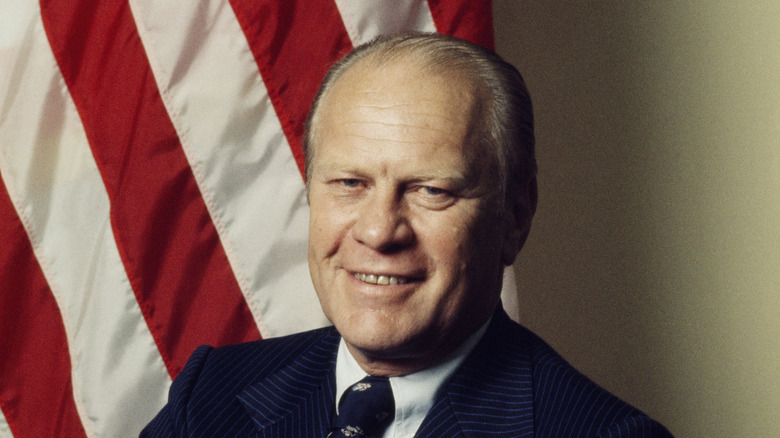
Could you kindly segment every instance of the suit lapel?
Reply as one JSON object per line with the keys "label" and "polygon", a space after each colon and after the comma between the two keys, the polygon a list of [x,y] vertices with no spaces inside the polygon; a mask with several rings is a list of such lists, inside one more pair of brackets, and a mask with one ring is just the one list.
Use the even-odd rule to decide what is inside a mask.
{"label": "suit lapel", "polygon": [[327,435],[334,406],[335,382],[335,366],[337,349],[340,338],[336,331],[332,330],[290,363],[265,379],[244,389],[238,397],[259,430],[260,436],[269,437],[322,437]]}
{"label": "suit lapel", "polygon": [[445,395],[430,410],[415,437],[456,437],[483,436],[487,434],[497,437],[533,437],[533,403],[532,366],[526,343],[513,327],[514,323],[500,309],[494,316],[490,326],[481,340],[447,384]]}

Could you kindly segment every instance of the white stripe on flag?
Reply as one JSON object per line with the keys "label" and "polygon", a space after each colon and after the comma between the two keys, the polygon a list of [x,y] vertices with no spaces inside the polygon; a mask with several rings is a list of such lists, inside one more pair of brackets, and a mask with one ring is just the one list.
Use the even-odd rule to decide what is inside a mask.
{"label": "white stripe on flag", "polygon": [[174,0],[130,0],[131,8],[157,83],[237,279],[264,338],[327,325],[310,281],[307,264],[308,211],[303,182],[244,35],[228,2],[221,0],[182,3]]}
{"label": "white stripe on flag", "polygon": [[62,313],[71,357],[74,394],[83,425],[88,435],[134,434],[162,406],[170,379],[131,289],[116,247],[109,220],[109,200],[75,107],[49,47],[37,2],[20,2],[29,6],[19,18],[26,28],[17,36],[15,48],[4,48],[3,60],[23,59],[9,78],[0,78],[0,84],[10,93],[3,97],[3,123],[0,135],[0,169],[15,207],[24,224],[39,262]]}
{"label": "white stripe on flag", "polygon": [[12,437],[12,435],[9,426],[5,417],[1,409],[0,411],[0,437]]}
{"label": "white stripe on flag", "polygon": [[423,0],[402,0],[378,2],[361,2],[350,0],[334,0],[337,6],[349,36],[354,46],[368,41],[381,34],[393,34],[410,30],[415,30],[435,32],[436,28],[427,1]]}

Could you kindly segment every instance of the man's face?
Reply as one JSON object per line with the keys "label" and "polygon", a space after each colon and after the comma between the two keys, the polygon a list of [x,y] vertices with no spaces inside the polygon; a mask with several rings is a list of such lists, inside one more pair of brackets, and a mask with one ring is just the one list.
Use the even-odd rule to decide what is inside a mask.
{"label": "man's face", "polygon": [[324,312],[341,333],[353,353],[367,360],[405,361],[427,367],[475,331],[491,315],[499,300],[502,268],[501,257],[507,227],[498,220],[496,179],[491,175],[493,155],[479,148],[475,133],[477,114],[473,89],[454,76],[424,75],[408,61],[371,69],[362,61],[343,75],[324,99],[313,141],[315,149],[309,183],[310,222],[308,255],[311,275]]}

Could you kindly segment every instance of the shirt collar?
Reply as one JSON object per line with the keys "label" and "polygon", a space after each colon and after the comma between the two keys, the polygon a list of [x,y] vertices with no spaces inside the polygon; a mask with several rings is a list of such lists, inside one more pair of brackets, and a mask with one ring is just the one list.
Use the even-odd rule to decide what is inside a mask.
{"label": "shirt collar", "polygon": [[[413,436],[428,412],[444,388],[444,384],[473,349],[482,337],[490,322],[490,318],[486,323],[450,354],[445,361],[433,367],[408,375],[390,378],[396,408],[394,421],[386,431],[382,438],[403,437]],[[345,342],[342,337],[338,350],[336,366],[336,407],[342,395],[349,387],[367,375],[360,367],[346,346]]]}

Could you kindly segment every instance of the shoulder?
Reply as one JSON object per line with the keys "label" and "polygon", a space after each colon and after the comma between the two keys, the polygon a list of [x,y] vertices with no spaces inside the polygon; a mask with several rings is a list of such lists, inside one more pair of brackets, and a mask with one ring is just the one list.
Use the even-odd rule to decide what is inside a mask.
{"label": "shoulder", "polygon": [[217,348],[205,345],[197,348],[171,386],[167,404],[143,432],[141,436],[166,436],[184,430],[198,429],[193,419],[214,418],[214,412],[220,412],[219,423],[240,425],[251,423],[243,414],[237,395],[247,387],[290,365],[303,355],[322,355],[321,362],[328,362],[336,351],[340,337],[333,327],[319,329],[282,337],[225,346]]}
{"label": "shoulder", "polygon": [[[340,338],[333,326],[276,338],[231,345],[215,348],[204,346],[199,347],[190,359],[182,374],[191,367],[199,370],[199,385],[208,386],[210,381],[208,377],[212,375],[237,374],[243,376],[231,384],[244,386],[273,373],[293,361],[301,355],[316,346],[324,346],[326,352],[332,346],[337,346]],[[228,382],[215,382],[221,386]]]}
{"label": "shoulder", "polygon": [[506,320],[500,324],[502,335],[496,339],[512,344],[514,349],[521,353],[515,353],[514,357],[527,360],[532,387],[533,398],[534,422],[537,436],[561,437],[598,436],[623,437],[632,436],[671,437],[670,433],[659,424],[642,412],[604,389],[574,368],[540,337],[516,323]]}

